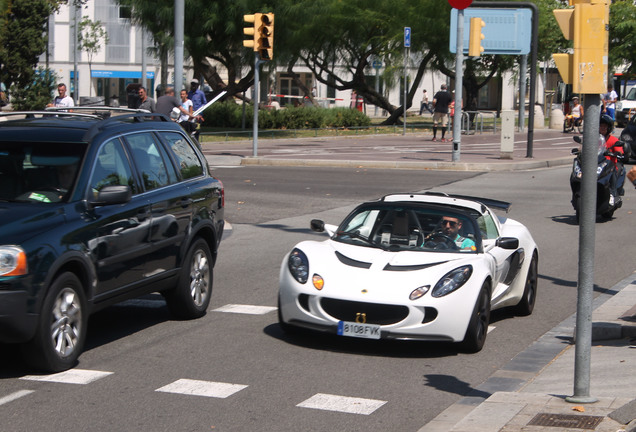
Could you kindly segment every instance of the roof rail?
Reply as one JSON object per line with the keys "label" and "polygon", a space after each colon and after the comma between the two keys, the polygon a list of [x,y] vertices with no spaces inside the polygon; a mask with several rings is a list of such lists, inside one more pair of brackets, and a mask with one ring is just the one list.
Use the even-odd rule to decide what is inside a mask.
{"label": "roof rail", "polygon": [[134,122],[155,121],[175,123],[170,118],[163,114],[153,113],[143,110],[132,110],[135,112],[130,112],[114,117],[109,117],[92,126],[87,132],[83,138],[88,141],[100,132],[115,123],[123,122],[126,120],[131,120]]}
{"label": "roof rail", "polygon": [[93,114],[78,113],[62,111],[58,111],[52,114],[50,110],[42,110],[40,111],[22,111],[0,112],[0,117],[21,116],[27,118],[34,118],[35,116],[50,117],[73,117],[71,116],[97,119],[101,118],[99,115]]}

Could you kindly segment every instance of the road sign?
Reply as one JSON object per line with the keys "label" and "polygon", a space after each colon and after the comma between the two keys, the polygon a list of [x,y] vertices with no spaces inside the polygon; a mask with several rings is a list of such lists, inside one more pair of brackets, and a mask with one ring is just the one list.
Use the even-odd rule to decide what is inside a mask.
{"label": "road sign", "polygon": [[372,67],[375,69],[381,69],[383,65],[381,61],[379,60],[374,60],[372,64]]}
{"label": "road sign", "polygon": [[406,48],[410,48],[411,46],[411,28],[409,27],[404,27],[404,47]]}
{"label": "road sign", "polygon": [[[483,54],[496,54],[522,55],[530,53],[532,32],[532,12],[529,8],[512,9],[480,8],[469,8],[464,10],[464,28],[468,28],[470,19],[477,17],[482,19],[486,24],[482,31],[485,37],[482,43],[484,50]],[[457,27],[458,11],[454,8],[451,12],[451,25],[449,45],[450,52],[455,53],[457,44]],[[469,32],[464,32],[463,49],[464,54],[468,54],[469,38]]]}
{"label": "road sign", "polygon": [[452,7],[456,9],[464,9],[470,6],[472,2],[472,0],[448,0],[448,1],[451,6]]}

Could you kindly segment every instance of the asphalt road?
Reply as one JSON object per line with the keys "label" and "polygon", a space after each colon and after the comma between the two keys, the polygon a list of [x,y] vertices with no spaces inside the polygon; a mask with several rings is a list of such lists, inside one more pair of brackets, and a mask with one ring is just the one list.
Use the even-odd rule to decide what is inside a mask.
{"label": "asphalt road", "polygon": [[[14,354],[11,346],[0,346],[0,419],[14,431],[92,431],[115,430],[156,431],[415,431],[481,383],[515,355],[576,310],[578,233],[569,199],[569,167],[536,171],[483,173],[313,168],[238,167],[216,169],[214,174],[223,180],[226,190],[226,218],[233,228],[221,245],[210,312],[202,319],[191,321],[172,321],[159,295],[105,309],[91,319],[86,350],[71,378],[81,379],[85,373],[95,380],[82,384],[33,380],[50,377],[31,376]],[[392,193],[432,189],[512,201],[510,216],[528,226],[540,248],[539,293],[534,315],[515,318],[505,311],[493,313],[493,326],[483,351],[474,355],[458,354],[453,344],[380,342],[319,336],[290,338],[279,330],[275,310],[279,267],[283,256],[299,240],[321,237],[308,229],[310,219],[317,218],[337,224],[357,202]],[[624,207],[616,212],[614,220],[596,224],[596,291],[603,291],[633,272],[636,245],[629,238],[633,230],[636,191],[628,189]],[[314,403],[327,404],[318,409]]]}

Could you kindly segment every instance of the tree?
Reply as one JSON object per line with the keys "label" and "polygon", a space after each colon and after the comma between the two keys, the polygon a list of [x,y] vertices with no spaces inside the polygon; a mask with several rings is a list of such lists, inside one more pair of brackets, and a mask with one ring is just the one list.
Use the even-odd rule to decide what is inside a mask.
{"label": "tree", "polygon": [[630,74],[636,74],[636,7],[632,0],[614,0],[611,5],[610,10],[609,45],[609,61],[610,75],[619,68]]}
{"label": "tree", "polygon": [[[80,22],[78,28],[78,48],[82,51],[86,52],[88,60],[90,77],[92,74],[92,62],[93,58],[102,48],[102,43],[107,44],[109,40],[107,32],[100,21],[92,21],[88,16],[84,16]],[[92,87],[89,85],[89,98],[92,94]]]}
{"label": "tree", "polygon": [[45,50],[47,41],[45,30],[49,15],[57,8],[57,0],[3,0],[3,5],[0,9],[0,79],[7,87],[14,86],[22,89],[32,84],[39,57]]}

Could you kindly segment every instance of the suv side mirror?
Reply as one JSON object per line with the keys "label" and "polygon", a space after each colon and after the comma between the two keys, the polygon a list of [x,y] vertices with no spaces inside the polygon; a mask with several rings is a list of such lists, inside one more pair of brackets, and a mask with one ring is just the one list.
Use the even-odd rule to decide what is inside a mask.
{"label": "suv side mirror", "polygon": [[99,191],[96,199],[89,202],[94,206],[98,206],[122,204],[129,202],[132,197],[132,191],[130,187],[131,186],[114,185],[110,186],[106,186]]}

